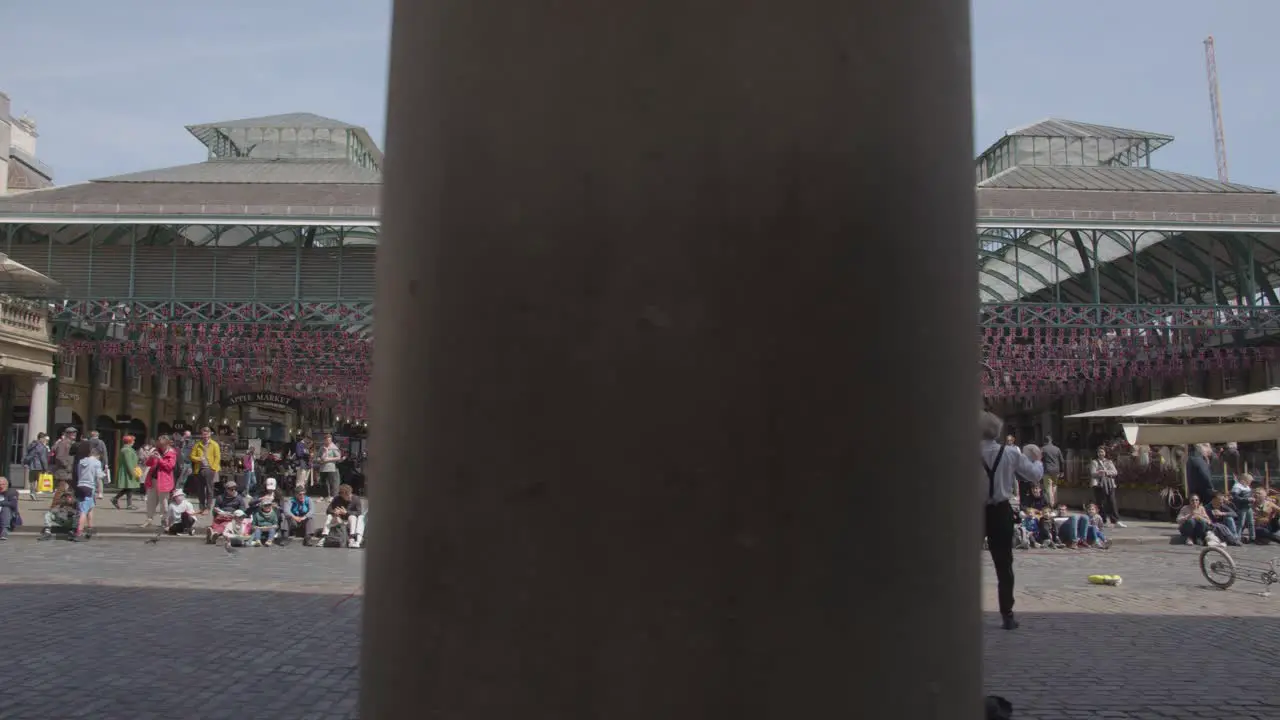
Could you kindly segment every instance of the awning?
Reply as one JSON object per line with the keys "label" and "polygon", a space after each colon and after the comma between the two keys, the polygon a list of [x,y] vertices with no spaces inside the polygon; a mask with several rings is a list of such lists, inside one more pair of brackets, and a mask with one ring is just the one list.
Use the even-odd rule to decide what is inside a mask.
{"label": "awning", "polygon": [[1149,401],[1070,415],[1066,419],[1112,418],[1147,417],[1158,416],[1162,413],[1174,411],[1180,408],[1198,406],[1212,402],[1208,399],[1182,394],[1175,397]]}
{"label": "awning", "polygon": [[1147,425],[1125,424],[1123,428],[1126,440],[1132,445],[1186,445],[1202,443],[1250,442],[1275,440],[1280,439],[1280,422],[1255,423],[1251,422],[1234,422],[1185,425],[1157,424]]}

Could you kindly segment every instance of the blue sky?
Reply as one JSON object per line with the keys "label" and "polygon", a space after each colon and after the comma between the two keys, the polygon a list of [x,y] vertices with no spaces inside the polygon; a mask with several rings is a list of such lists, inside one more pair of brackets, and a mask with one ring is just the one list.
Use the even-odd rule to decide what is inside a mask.
{"label": "blue sky", "polygon": [[[12,97],[14,113],[29,112],[40,124],[39,156],[53,166],[61,183],[202,160],[202,147],[182,129],[186,124],[305,110],[363,125],[378,139],[382,137],[390,0],[225,0],[216,4],[191,0],[47,0],[33,4],[0,0],[0,28],[5,28],[5,60],[0,65],[0,88]],[[1280,118],[1280,93],[1275,86],[1275,28],[1280,26],[1280,3],[1275,0],[1073,0],[974,0],[976,147],[986,147],[1006,129],[1051,116],[1164,132],[1178,139],[1153,157],[1158,167],[1213,177],[1215,170],[1202,41],[1209,34],[1216,36],[1232,181],[1280,188],[1280,156],[1272,136]]]}

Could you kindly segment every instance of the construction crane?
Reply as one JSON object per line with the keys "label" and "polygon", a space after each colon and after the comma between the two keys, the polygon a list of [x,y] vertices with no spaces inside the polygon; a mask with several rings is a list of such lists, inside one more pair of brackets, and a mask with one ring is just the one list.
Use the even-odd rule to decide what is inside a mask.
{"label": "construction crane", "polygon": [[1228,164],[1222,113],[1219,83],[1216,63],[1214,37],[1210,36],[1204,42],[1208,82],[1212,116],[1217,171],[1219,182],[1228,183]]}

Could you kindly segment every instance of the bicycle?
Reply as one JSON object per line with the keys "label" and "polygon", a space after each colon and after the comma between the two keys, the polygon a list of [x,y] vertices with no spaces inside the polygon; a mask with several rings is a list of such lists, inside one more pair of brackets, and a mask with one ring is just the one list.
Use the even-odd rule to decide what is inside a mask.
{"label": "bicycle", "polygon": [[1264,588],[1260,595],[1270,597],[1270,586],[1280,582],[1280,557],[1273,558],[1266,564],[1254,561],[1236,561],[1221,547],[1207,547],[1202,549],[1199,555],[1199,566],[1206,580],[1215,587],[1224,590],[1230,588],[1238,580],[1262,584]]}

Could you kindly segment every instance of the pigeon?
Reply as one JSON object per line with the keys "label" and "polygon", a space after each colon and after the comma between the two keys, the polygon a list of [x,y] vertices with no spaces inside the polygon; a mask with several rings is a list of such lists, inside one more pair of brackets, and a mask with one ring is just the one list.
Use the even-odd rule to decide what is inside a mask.
{"label": "pigeon", "polygon": [[163,531],[163,527],[158,527],[155,533],[152,537],[147,539],[145,543],[154,545],[157,544],[161,536]]}
{"label": "pigeon", "polygon": [[228,556],[233,557],[237,557],[237,548],[233,547],[230,542],[223,543],[223,547]]}

